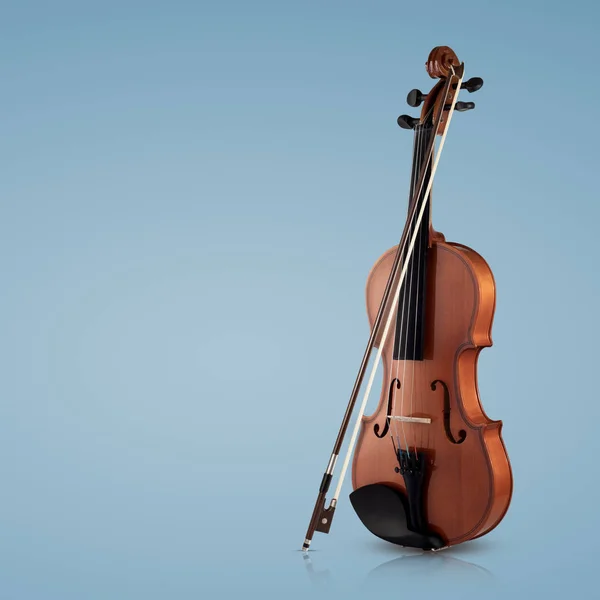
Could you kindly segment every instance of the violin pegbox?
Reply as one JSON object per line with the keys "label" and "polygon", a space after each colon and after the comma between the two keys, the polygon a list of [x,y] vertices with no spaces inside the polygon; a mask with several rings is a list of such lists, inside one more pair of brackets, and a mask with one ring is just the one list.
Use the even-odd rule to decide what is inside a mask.
{"label": "violin pegbox", "polygon": [[[457,92],[457,85],[464,73],[464,63],[461,63],[452,49],[446,46],[440,46],[434,48],[429,55],[426,65],[427,72],[431,78],[440,80],[433,87],[425,99],[421,113],[420,121],[424,124],[436,122],[442,113],[436,135],[443,135],[448,121],[447,114]],[[446,85],[450,78],[450,86]]]}
{"label": "violin pegbox", "polygon": [[[417,124],[435,123],[442,110],[441,120],[438,127],[437,134],[442,136],[447,125],[447,114],[457,93],[458,81],[462,78],[464,71],[464,63],[461,63],[452,49],[446,46],[438,46],[431,51],[425,64],[427,72],[432,79],[440,79],[426,95],[418,89],[411,90],[407,96],[407,105],[414,107],[424,104],[419,118],[401,114],[397,121],[399,126],[405,129],[414,129]],[[478,77],[474,77],[465,82],[462,82],[460,88],[472,93],[480,89],[484,81]],[[456,112],[463,112],[473,109],[476,105],[472,102],[455,102],[455,108]],[[449,89],[447,85],[449,77],[451,79]]]}

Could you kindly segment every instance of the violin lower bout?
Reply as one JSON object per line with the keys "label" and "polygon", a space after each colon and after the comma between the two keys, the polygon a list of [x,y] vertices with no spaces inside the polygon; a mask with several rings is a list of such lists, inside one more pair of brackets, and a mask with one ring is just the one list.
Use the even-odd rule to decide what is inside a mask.
{"label": "violin lower bout", "polygon": [[[434,240],[428,254],[425,312],[424,361],[393,361],[394,336],[390,331],[382,352],[383,386],[378,407],[372,415],[364,417],[353,460],[352,481],[354,490],[373,484],[383,484],[413,499],[415,490],[406,491],[406,478],[399,471],[399,457],[394,452],[391,435],[406,453],[425,457],[422,490],[422,511],[429,530],[442,537],[446,545],[455,545],[486,534],[502,520],[509,506],[512,493],[512,476],[509,459],[501,436],[502,422],[489,419],[481,405],[477,384],[477,358],[482,348],[492,345],[491,329],[495,307],[495,285],[492,273],[484,259],[467,246]],[[367,311],[372,327],[392,265],[396,248],[392,248],[380,258],[371,271],[367,283]],[[398,417],[430,419],[429,423],[397,420]]]}

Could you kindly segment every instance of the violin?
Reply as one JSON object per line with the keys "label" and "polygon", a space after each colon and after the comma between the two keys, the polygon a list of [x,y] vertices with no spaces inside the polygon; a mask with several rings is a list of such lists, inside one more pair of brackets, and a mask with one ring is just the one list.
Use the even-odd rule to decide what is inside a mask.
{"label": "violin", "polygon": [[[414,107],[422,106],[420,117],[399,116],[398,125],[415,133],[408,212],[400,242],[385,252],[373,265],[366,282],[366,306],[370,327],[370,336],[341,425],[321,483],[302,549],[308,550],[315,532],[329,533],[342,485],[352,455],[352,489],[349,500],[360,521],[373,535],[394,544],[434,552],[490,533],[503,519],[511,502],[513,479],[509,458],[501,434],[503,421],[490,419],[484,411],[477,386],[477,361],[481,349],[492,346],[491,332],[496,302],[495,281],[491,269],[481,255],[466,245],[449,241],[431,225],[431,192],[432,184],[454,111],[463,112],[474,108],[474,103],[457,101],[461,89],[473,94],[483,86],[483,79],[475,77],[463,82],[464,65],[450,47],[440,46],[431,50],[426,65],[427,74],[438,81],[426,95],[415,89],[408,94],[407,103]],[[328,507],[326,498],[345,436],[367,373],[367,367],[376,349],[375,360],[368,378],[336,491]],[[363,415],[380,361],[383,369],[383,382],[379,402],[372,415]]]}

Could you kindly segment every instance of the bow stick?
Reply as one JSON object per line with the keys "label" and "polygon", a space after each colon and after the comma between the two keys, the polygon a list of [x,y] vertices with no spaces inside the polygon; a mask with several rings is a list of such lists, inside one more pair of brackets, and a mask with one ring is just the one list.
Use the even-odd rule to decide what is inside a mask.
{"label": "bow stick", "polygon": [[[328,533],[360,426],[390,326],[399,297],[399,291],[404,279],[433,181],[458,96],[457,92],[452,98],[445,129],[441,139],[424,195],[419,207],[417,200],[420,195],[434,148],[436,135],[443,115],[445,101],[439,104],[439,113],[435,121],[434,132],[427,153],[427,158],[422,168],[417,186],[411,202],[412,207],[403,232],[388,280],[349,401],[330,459],[322,479],[317,498],[302,548],[306,552],[309,548],[315,531]],[[364,377],[369,358],[380,328],[407,241],[410,229],[410,225],[416,214],[419,209],[416,222],[398,282],[394,290],[394,297],[379,345],[377,353],[359,411],[346,455],[337,487],[329,507],[325,509],[326,495],[332,479],[335,466]],[[447,98],[453,77],[459,78],[455,89],[460,90],[464,72],[464,65],[455,68],[451,66],[452,75],[448,77],[443,93],[443,99]]]}

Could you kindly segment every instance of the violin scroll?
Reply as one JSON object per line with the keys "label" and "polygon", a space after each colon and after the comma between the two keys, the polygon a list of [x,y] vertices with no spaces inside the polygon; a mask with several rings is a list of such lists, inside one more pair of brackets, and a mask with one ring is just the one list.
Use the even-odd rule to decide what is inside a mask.
{"label": "violin scroll", "polygon": [[447,46],[439,46],[432,49],[426,63],[426,69],[430,77],[436,79],[445,79],[454,72],[457,67],[462,66],[457,56],[453,50]]}

